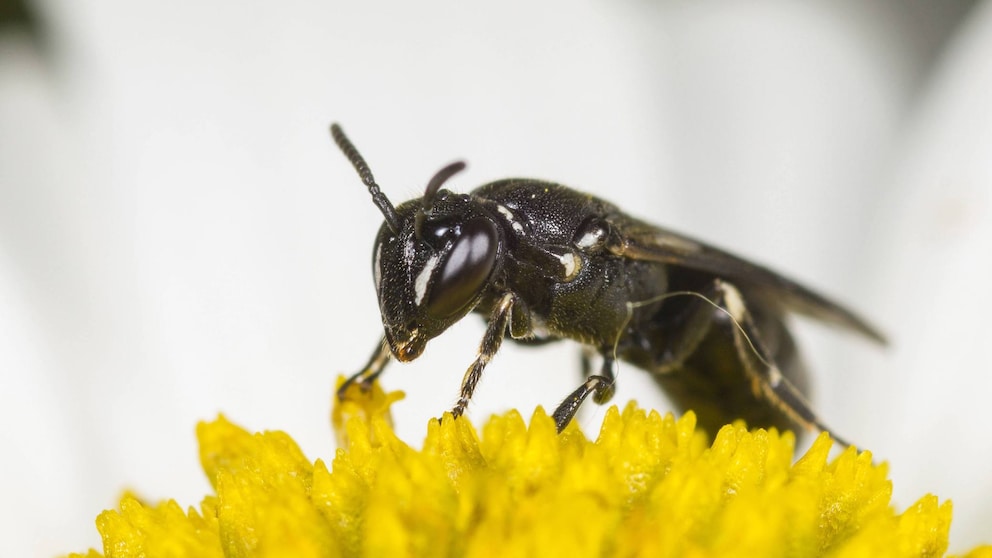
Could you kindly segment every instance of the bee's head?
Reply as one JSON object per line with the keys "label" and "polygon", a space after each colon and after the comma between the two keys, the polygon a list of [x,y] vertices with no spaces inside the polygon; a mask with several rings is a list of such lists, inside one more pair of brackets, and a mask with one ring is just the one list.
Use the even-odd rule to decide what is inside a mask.
{"label": "bee's head", "polygon": [[495,222],[470,196],[455,194],[439,188],[447,179],[464,168],[464,163],[454,163],[440,170],[430,181],[423,197],[406,202],[395,208],[376,185],[367,165],[337,125],[332,125],[335,140],[358,171],[385,219],[376,238],[373,253],[373,273],[387,341],[394,356],[401,361],[412,361],[422,353],[427,341],[440,334],[473,309],[480,300],[497,266],[502,248],[501,233]]}

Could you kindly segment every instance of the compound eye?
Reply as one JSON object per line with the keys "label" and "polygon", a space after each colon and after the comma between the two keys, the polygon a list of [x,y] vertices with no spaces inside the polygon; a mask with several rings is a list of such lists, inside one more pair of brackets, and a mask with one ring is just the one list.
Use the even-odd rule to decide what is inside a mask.
{"label": "compound eye", "polygon": [[498,235],[494,224],[483,218],[477,218],[460,225],[460,233],[451,245],[440,269],[433,275],[426,307],[428,313],[436,318],[448,317],[463,309],[484,289],[494,267],[498,250]]}

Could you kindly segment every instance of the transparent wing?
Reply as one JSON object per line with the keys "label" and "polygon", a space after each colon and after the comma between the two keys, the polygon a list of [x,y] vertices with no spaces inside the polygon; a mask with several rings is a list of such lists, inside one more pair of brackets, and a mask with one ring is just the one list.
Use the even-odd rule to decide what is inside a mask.
{"label": "transparent wing", "polygon": [[787,310],[802,314],[824,322],[857,332],[881,344],[887,343],[885,337],[874,327],[851,311],[815,292],[765,267],[745,260],[727,252],[691,238],[624,215],[617,215],[609,220],[620,238],[611,248],[612,253],[637,260],[658,262],[705,272],[727,280],[747,290],[762,292],[768,300],[778,302]]}

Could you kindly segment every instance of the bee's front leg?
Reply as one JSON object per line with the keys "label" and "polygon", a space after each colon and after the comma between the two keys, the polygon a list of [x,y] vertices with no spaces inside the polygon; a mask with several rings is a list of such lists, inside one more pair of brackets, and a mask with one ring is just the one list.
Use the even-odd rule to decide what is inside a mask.
{"label": "bee's front leg", "polygon": [[380,340],[365,366],[361,370],[350,377],[340,386],[337,393],[340,400],[348,387],[357,382],[363,390],[368,390],[376,379],[382,372],[391,359],[391,351],[384,335]]}
{"label": "bee's front leg", "polygon": [[451,411],[454,417],[458,417],[463,414],[472,396],[485,367],[498,351],[506,332],[515,298],[512,293],[505,293],[498,301],[490,317],[476,358],[464,375],[461,386],[459,399]]}

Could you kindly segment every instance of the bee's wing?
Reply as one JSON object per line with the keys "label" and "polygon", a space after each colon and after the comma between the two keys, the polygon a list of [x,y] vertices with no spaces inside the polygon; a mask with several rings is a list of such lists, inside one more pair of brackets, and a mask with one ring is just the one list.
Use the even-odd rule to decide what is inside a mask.
{"label": "bee's wing", "polygon": [[855,331],[881,344],[886,344],[885,337],[875,328],[854,313],[803,286],[764,267],[747,261],[722,250],[685,236],[626,216],[610,219],[619,235],[619,243],[611,250],[618,255],[637,260],[658,262],[707,272],[743,287],[767,294],[769,299],[779,301],[785,308],[825,322]]}

